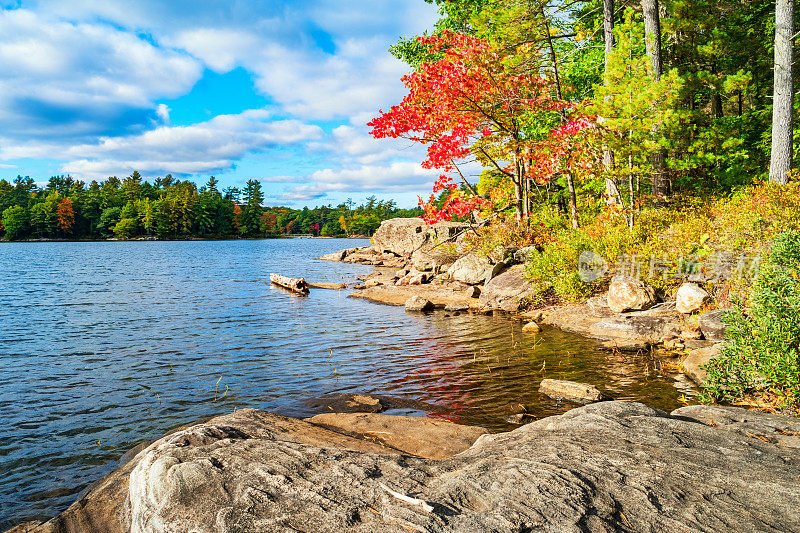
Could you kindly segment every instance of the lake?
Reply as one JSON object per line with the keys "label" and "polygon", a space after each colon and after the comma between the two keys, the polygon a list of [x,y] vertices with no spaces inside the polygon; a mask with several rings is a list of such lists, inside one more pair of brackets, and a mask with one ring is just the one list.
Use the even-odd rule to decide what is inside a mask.
{"label": "lake", "polygon": [[0,340],[0,406],[4,421],[0,436],[0,530],[27,519],[53,516],[73,502],[87,486],[115,468],[125,451],[146,440],[158,438],[172,427],[247,406],[297,416],[310,415],[308,399],[337,391],[382,394],[435,404],[439,409],[403,410],[403,414],[439,416],[497,431],[514,428],[503,419],[505,405],[521,402],[537,417],[563,412],[575,405],[556,402],[536,392],[543,377],[573,379],[596,384],[618,399],[638,400],[666,410],[679,406],[678,397],[695,389],[679,374],[657,371],[646,358],[596,351],[596,342],[549,328],[535,336],[521,333],[521,324],[502,317],[406,313],[404,309],[347,298],[348,291],[316,290],[301,298],[268,284],[269,272],[305,277],[310,281],[352,281],[371,267],[314,260],[322,254],[368,242],[340,239],[270,240],[156,242],[9,243],[0,245]]}

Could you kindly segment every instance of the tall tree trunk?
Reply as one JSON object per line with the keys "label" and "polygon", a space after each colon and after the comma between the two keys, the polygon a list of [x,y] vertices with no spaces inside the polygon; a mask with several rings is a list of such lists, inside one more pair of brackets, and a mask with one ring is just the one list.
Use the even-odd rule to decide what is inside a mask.
{"label": "tall tree trunk", "polygon": [[[661,50],[661,34],[659,4],[658,0],[642,0],[642,5],[645,28],[645,41],[647,54],[651,57],[655,79],[660,80],[663,70],[663,64]],[[670,191],[670,185],[665,163],[666,153],[663,149],[659,149],[650,154],[653,167],[651,190],[652,194],[666,196]]]}
{"label": "tall tree trunk", "polygon": [[577,212],[576,191],[575,190],[572,174],[571,171],[566,173],[566,178],[570,200],[570,208],[571,224],[573,229],[577,229],[579,228]]}
{"label": "tall tree trunk", "polygon": [[[554,47],[550,33],[547,17],[543,6],[541,10],[543,18],[546,37],[550,53],[551,62],[553,67],[556,87],[556,95],[558,100],[562,100],[562,90],[561,86],[556,53]],[[572,173],[567,171],[566,176],[570,202],[570,211],[573,230],[578,228],[577,207],[577,202]],[[561,122],[565,122],[566,118],[562,109],[561,114]]]}
{"label": "tall tree trunk", "polygon": [[[542,6],[541,12],[543,19],[545,34],[549,49],[551,61],[554,73],[554,77],[557,99],[562,100],[562,92],[556,54],[550,32],[549,24],[547,20],[547,16]],[[562,113],[562,121],[565,119]]]}
{"label": "tall tree trunk", "polygon": [[791,169],[792,159],[792,144],[793,78],[792,70],[793,56],[793,46],[792,39],[794,31],[794,0],[777,0],[776,5],[775,33],[774,82],[772,128],[772,141],[769,178],[770,182],[784,184],[788,183],[788,174]]}
{"label": "tall tree trunk", "polygon": [[[620,193],[613,176],[610,176],[614,168],[614,152],[605,146],[603,153],[603,161],[606,173],[605,184],[605,193],[607,205],[616,205],[621,203]],[[614,27],[614,0],[603,0],[604,14],[605,67],[605,70],[608,74],[610,56],[611,56],[615,44],[613,31]]]}

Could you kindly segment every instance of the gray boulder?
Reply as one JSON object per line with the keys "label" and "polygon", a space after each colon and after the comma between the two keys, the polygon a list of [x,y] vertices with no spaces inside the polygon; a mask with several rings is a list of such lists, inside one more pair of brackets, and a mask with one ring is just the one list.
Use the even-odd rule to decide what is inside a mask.
{"label": "gray boulder", "polygon": [[453,238],[468,226],[464,224],[452,222],[442,222],[431,225],[426,224],[421,218],[396,218],[382,222],[372,238],[374,249],[379,252],[391,252],[398,255],[407,256],[419,249],[430,248],[437,244]]}
{"label": "gray boulder", "polygon": [[453,280],[472,285],[481,284],[491,275],[493,266],[489,262],[488,258],[471,253],[464,256],[457,260],[448,268],[447,272]]}
{"label": "gray boulder", "polygon": [[665,336],[669,336],[673,332],[679,332],[683,325],[683,315],[676,312],[660,314],[628,314],[621,316],[614,316],[600,319],[588,326],[587,332],[589,336],[604,339],[622,339],[629,341],[656,343],[660,342]]}
{"label": "gray boulder", "polygon": [[720,355],[723,344],[719,343],[711,346],[692,350],[684,360],[682,366],[684,374],[699,385],[703,385],[707,379],[708,375],[703,366],[709,363],[714,358]]}
{"label": "gray boulder", "polygon": [[444,252],[431,251],[420,249],[412,253],[411,259],[413,268],[421,272],[429,272],[438,273],[446,269],[458,260],[459,256],[456,254],[452,254]]}
{"label": "gray boulder", "polygon": [[722,321],[722,314],[728,310],[721,310],[710,311],[700,316],[698,323],[705,339],[716,342],[722,342],[724,338],[726,326]]}
{"label": "gray boulder", "polygon": [[694,283],[685,283],[681,285],[676,294],[676,308],[680,313],[689,314],[699,309],[706,301],[710,300],[710,295],[698,285]]}
{"label": "gray boulder", "polygon": [[613,277],[607,295],[607,301],[611,310],[616,313],[620,313],[629,310],[643,310],[648,309],[656,302],[654,289],[640,280],[627,276],[618,275]]}
{"label": "gray boulder", "polygon": [[529,283],[524,279],[525,265],[515,265],[496,277],[490,280],[483,288],[480,295],[480,302],[485,306],[491,309],[499,309],[508,312],[516,312],[524,305],[527,299],[533,297],[536,293]]}
{"label": "gray boulder", "polygon": [[405,307],[406,311],[410,311],[419,312],[428,311],[434,309],[434,305],[431,301],[424,298],[420,296],[414,296],[405,301]]}

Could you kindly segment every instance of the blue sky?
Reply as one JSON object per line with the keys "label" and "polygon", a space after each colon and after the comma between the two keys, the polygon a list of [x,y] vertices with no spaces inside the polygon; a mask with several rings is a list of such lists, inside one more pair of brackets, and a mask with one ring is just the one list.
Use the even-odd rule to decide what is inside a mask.
{"label": "blue sky", "polygon": [[0,178],[27,175],[44,182],[50,175],[66,173],[86,180],[128,175],[135,169],[150,179],[168,173],[202,182],[214,174],[224,186],[241,186],[250,177],[263,181],[267,204],[300,206],[338,203],[350,197],[358,201],[374,193],[380,199],[394,199],[402,206],[415,206],[417,194],[428,196],[435,175],[419,166],[425,149],[401,140],[373,140],[364,125],[381,110],[401,101],[405,91],[399,79],[408,69],[386,51],[399,37],[421,33],[436,21],[435,8],[421,0],[243,0],[215,1],[109,0],[0,2]]}

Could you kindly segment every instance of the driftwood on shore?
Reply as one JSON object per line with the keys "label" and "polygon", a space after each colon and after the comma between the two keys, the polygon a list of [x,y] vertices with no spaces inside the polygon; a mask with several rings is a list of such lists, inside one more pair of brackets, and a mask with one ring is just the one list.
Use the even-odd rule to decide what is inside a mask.
{"label": "driftwood on shore", "polygon": [[270,280],[272,283],[296,293],[306,295],[309,291],[308,285],[304,278],[292,278],[273,273],[270,273]]}

